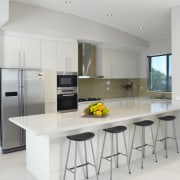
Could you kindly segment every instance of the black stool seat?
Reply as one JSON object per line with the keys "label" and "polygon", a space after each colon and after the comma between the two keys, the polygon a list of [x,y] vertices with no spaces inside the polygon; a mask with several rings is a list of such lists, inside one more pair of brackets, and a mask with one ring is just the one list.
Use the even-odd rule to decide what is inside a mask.
{"label": "black stool seat", "polygon": [[174,116],[165,116],[157,118],[160,120],[167,121],[171,121],[176,119],[176,117]]}
{"label": "black stool seat", "polygon": [[85,141],[90,139],[94,137],[96,135],[94,133],[90,132],[87,132],[79,134],[68,136],[66,137],[69,139],[75,141]]}
{"label": "black stool seat", "polygon": [[151,126],[153,123],[154,122],[149,120],[145,120],[143,121],[132,123],[138,126],[144,126],[142,127],[147,126]]}
{"label": "black stool seat", "polygon": [[114,133],[119,133],[125,131],[127,128],[124,126],[116,126],[114,127],[103,129],[105,132]]}

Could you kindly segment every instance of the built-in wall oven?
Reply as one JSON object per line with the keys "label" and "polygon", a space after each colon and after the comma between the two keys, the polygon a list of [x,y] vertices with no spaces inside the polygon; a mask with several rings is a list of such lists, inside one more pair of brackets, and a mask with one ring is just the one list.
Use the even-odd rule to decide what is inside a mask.
{"label": "built-in wall oven", "polygon": [[77,73],[73,72],[57,72],[57,111],[64,112],[74,111],[78,109],[78,101],[77,84]]}
{"label": "built-in wall oven", "polygon": [[76,87],[77,89],[77,73],[75,72],[57,72],[57,85],[58,89],[60,87]]}

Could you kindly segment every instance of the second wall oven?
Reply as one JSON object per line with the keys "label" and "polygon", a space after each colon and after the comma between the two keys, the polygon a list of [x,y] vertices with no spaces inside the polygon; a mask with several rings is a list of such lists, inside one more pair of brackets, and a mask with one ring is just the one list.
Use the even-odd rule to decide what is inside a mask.
{"label": "second wall oven", "polygon": [[78,101],[77,84],[77,73],[73,72],[57,72],[57,111],[64,112],[74,111],[78,109]]}

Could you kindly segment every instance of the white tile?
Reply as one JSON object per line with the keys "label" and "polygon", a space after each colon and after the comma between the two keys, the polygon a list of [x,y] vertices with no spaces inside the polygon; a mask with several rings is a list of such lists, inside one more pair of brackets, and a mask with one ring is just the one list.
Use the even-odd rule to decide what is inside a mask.
{"label": "white tile", "polygon": [[[173,180],[179,180],[180,178],[180,169],[179,171],[180,163],[180,154],[177,154],[174,148],[169,150],[168,151],[169,156],[167,159],[164,157],[165,153],[164,151],[158,153],[158,162],[157,164],[154,160],[154,156],[153,155],[149,156],[144,159],[144,169],[140,169],[140,160],[137,160],[131,163],[131,168],[132,174],[128,174],[127,166],[125,165],[121,166],[117,169],[113,169],[113,180],[121,180],[119,179],[128,180],[160,180],[158,179],[168,180],[172,179]],[[20,152],[16,152],[7,154],[0,154],[0,180],[38,180],[26,169],[25,160],[25,151],[18,151]],[[109,180],[109,172],[102,172],[104,173],[100,173],[99,180]],[[89,178],[89,180],[96,180],[96,177],[91,177],[93,178]],[[72,180],[73,180],[73,175],[72,175]],[[118,159],[121,160],[121,157]],[[67,179],[67,180],[71,180],[71,179]]]}

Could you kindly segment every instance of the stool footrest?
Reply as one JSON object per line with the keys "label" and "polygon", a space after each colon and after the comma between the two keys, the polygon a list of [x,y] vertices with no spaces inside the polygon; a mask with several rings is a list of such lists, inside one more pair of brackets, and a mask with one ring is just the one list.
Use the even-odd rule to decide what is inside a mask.
{"label": "stool footrest", "polygon": [[[91,166],[95,167],[95,165],[89,162],[87,162],[87,163],[76,166],[76,168],[79,168],[87,165],[91,165]],[[67,170],[68,170],[72,173],[74,173],[74,171],[71,171],[75,169],[75,167],[70,167],[72,168],[67,168]]]}
{"label": "stool footrest", "polygon": [[[139,151],[141,151],[143,150],[139,148],[142,148],[142,146],[137,146],[139,147],[132,148]],[[144,144],[143,147],[148,146],[153,147],[153,145],[148,144]]]}
{"label": "stool footrest", "polygon": [[109,161],[110,161],[108,158],[115,156],[121,155],[126,156],[128,155],[122,153],[118,152],[118,153],[111,155],[113,156],[110,155],[102,158]]}
{"label": "stool footrest", "polygon": [[[162,138],[164,139],[156,140],[164,143],[165,143],[164,140],[165,142],[166,138]],[[167,137],[167,139],[173,139],[174,140],[176,139],[173,137]]]}

